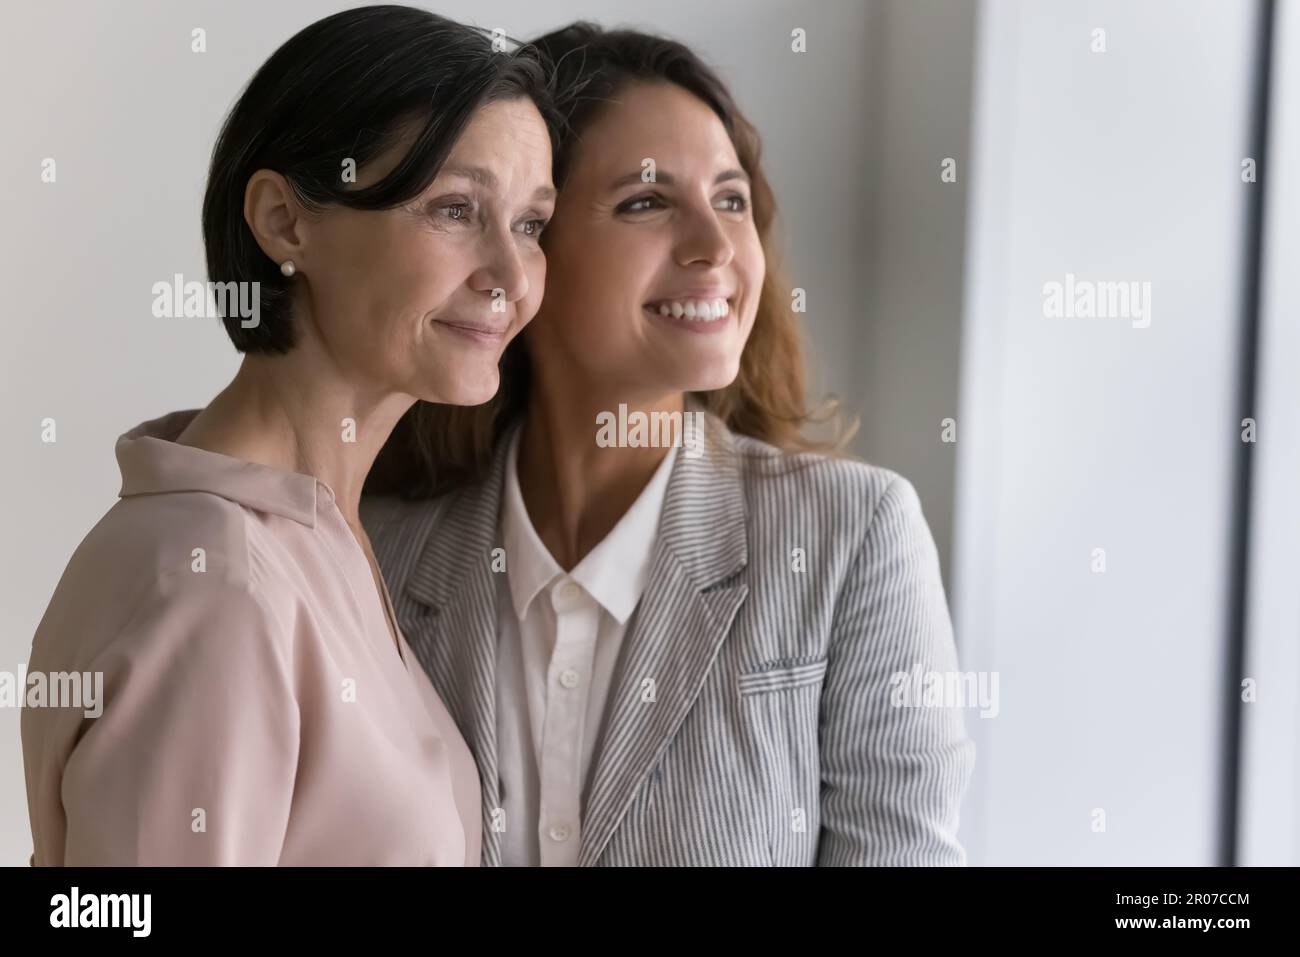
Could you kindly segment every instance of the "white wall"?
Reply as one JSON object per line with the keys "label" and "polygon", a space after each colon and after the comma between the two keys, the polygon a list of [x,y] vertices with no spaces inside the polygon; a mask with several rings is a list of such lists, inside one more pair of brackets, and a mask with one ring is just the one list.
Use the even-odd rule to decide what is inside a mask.
{"label": "white wall", "polygon": [[[854,328],[840,338],[857,364],[848,397],[860,416],[861,432],[855,447],[865,458],[909,476],[918,491],[939,550],[945,582],[949,582],[956,445],[941,440],[941,423],[958,415],[962,293],[967,195],[970,172],[969,135],[976,4],[962,0],[887,0],[872,4],[870,67],[867,95],[869,201],[867,206],[868,238],[860,288],[867,308],[848,314]],[[950,157],[955,163],[956,182],[941,180],[941,163]]]}
{"label": "white wall", "polygon": [[[972,862],[986,864],[1213,864],[1220,774],[1233,455],[1239,447],[1235,403],[1247,187],[1238,175],[1248,144],[1255,4],[1200,1],[1043,3],[988,0],[980,18],[958,471],[954,607],[965,667],[1000,672],[1001,715],[972,721],[981,757],[964,822]],[[1153,286],[1151,324],[1143,329],[1119,319],[1047,319],[1043,312],[1043,285],[1069,272],[1085,280],[1148,280]],[[1106,29],[1107,53],[1089,52],[1093,28]],[[1105,548],[1105,574],[1090,571],[1092,549]],[[1091,830],[1096,807],[1107,814],[1104,834]]]}

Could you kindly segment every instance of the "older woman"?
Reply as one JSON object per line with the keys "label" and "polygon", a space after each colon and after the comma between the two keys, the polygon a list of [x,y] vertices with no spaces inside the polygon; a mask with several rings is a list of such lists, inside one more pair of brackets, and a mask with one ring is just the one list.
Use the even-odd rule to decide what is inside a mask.
{"label": "older woman", "polygon": [[496,392],[498,362],[507,343],[536,312],[545,274],[539,235],[553,204],[541,69],[525,56],[495,52],[490,37],[420,10],[374,6],[327,17],[292,37],[262,66],[236,103],[216,144],[202,213],[211,280],[261,284],[258,322],[226,314],[225,327],[244,358],[234,381],[201,411],[173,412],[129,430],[117,443],[122,496],[75,552],[35,636],[29,670],[104,673],[105,700],[100,718],[69,709],[27,708],[21,722],[36,864],[478,864],[480,837],[478,776],[464,741],[404,640],[357,512],[362,483],[394,424],[417,399],[454,405],[482,403]]}
{"label": "older woman", "polygon": [[893,472],[817,451],[801,431],[809,419],[795,318],[769,255],[774,205],[758,159],[758,141],[720,81],[687,48],[662,38],[577,24],[536,40],[550,63],[562,127],[555,160],[560,199],[545,241],[549,282],[538,318],[504,357],[508,378],[495,401],[467,416],[417,405],[395,433],[372,487],[402,494],[365,500],[364,512],[404,630],[467,737],[484,778],[485,864],[673,865],[958,864],[965,860],[955,832],[974,752],[953,702],[900,702],[891,683],[899,673],[952,671],[957,663],[936,552],[912,484]]}

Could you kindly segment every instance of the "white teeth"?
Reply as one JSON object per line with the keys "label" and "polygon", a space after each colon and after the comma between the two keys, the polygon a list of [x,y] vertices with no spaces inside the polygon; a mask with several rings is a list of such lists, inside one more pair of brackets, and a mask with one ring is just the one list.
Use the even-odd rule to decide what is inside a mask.
{"label": "white teeth", "polygon": [[724,299],[715,299],[711,300],[689,300],[665,302],[649,307],[663,316],[671,316],[698,322],[708,322],[717,320],[729,314],[729,303]]}

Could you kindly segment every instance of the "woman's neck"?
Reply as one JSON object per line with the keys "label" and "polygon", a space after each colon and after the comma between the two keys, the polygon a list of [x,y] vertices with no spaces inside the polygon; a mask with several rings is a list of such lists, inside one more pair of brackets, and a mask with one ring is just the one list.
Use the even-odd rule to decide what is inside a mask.
{"label": "woman's neck", "polygon": [[558,388],[539,381],[532,391],[518,451],[517,470],[523,501],[536,532],[561,567],[569,571],[608,534],[637,499],[668,452],[668,446],[636,447],[597,444],[599,414],[619,416],[621,403],[628,413],[682,413],[685,397],[681,392],[641,401],[593,399],[597,393],[570,386]]}
{"label": "woman's neck", "polygon": [[281,356],[247,355],[233,381],[191,422],[176,441],[270,467],[310,475],[330,487],[345,518],[354,526],[359,525],[358,512],[361,489],[372,464],[400,417],[415,402],[412,396],[361,387],[340,375],[334,364],[307,340]]}

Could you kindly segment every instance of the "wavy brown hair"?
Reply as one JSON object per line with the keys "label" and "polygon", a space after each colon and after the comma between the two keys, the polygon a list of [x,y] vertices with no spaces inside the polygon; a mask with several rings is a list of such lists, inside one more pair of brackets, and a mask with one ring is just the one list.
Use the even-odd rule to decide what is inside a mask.
{"label": "wavy brown hair", "polygon": [[[734,432],[761,440],[785,451],[840,452],[857,427],[843,427],[837,400],[826,400],[813,410],[807,403],[802,339],[778,262],[775,238],[776,203],[760,162],[760,138],[717,75],[685,45],[666,38],[629,30],[607,31],[591,23],[578,22],[533,40],[546,69],[558,118],[551,124],[555,181],[562,191],[582,133],[619,92],[631,84],[667,82],[680,86],[707,104],[721,120],[751,181],[752,212],[767,266],[754,324],[741,356],[737,378],[725,388],[692,394]],[[517,337],[507,348],[500,363],[500,388],[493,400],[476,407],[459,407],[418,401],[400,421],[376,461],[364,488],[367,494],[396,494],[409,499],[431,497],[483,478],[500,435],[523,415],[533,379],[523,337]],[[812,425],[823,426],[829,437],[815,440],[806,433]]]}

